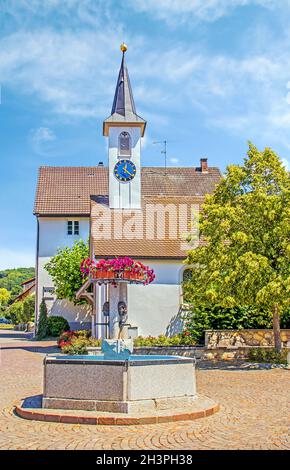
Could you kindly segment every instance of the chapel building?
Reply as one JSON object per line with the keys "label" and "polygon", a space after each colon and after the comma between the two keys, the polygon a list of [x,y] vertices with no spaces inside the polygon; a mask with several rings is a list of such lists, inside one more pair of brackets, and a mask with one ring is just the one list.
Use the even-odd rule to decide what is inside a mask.
{"label": "chapel building", "polygon": [[[131,334],[144,336],[164,334],[171,335],[176,333],[182,328],[179,316],[183,303],[182,284],[186,267],[184,263],[189,247],[187,240],[189,233],[196,236],[196,243],[200,243],[197,228],[194,224],[197,214],[206,194],[211,193],[221,178],[220,169],[207,165],[207,159],[202,158],[198,167],[146,167],[141,164],[142,139],[146,131],[146,121],[137,114],[125,59],[126,45],[121,45],[122,57],[111,114],[103,123],[103,133],[108,143],[108,167],[101,162],[94,167],[40,167],[39,172],[34,211],[37,221],[36,311],[38,315],[41,301],[45,299],[50,315],[61,315],[69,321],[71,329],[91,328],[95,337],[105,337],[110,335],[114,313],[114,301],[122,292],[107,286],[95,284],[88,292],[89,305],[76,305],[64,299],[57,299],[52,281],[44,266],[56,253],[58,248],[72,246],[75,240],[89,240],[91,258],[96,260],[124,256],[129,256],[153,268],[156,276],[154,282],[147,286],[132,284],[126,285],[126,293],[122,295],[127,304]],[[105,308],[109,305],[109,313]]]}

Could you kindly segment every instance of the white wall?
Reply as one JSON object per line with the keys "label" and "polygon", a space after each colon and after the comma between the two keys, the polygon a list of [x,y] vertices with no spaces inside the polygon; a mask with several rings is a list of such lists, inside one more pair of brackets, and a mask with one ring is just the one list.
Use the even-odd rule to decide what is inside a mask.
{"label": "white wall", "polygon": [[[140,165],[141,143],[141,131],[139,127],[130,127],[126,126],[122,127],[110,127],[109,134],[109,199],[111,208],[135,208],[137,209],[141,207],[141,169]],[[117,180],[114,174],[114,168],[119,159],[127,158],[129,157],[118,157],[118,141],[120,133],[124,131],[129,133],[131,137],[132,149],[132,153],[130,159],[136,166],[136,174],[133,180],[126,183],[122,183]]]}
{"label": "white wall", "polygon": [[[56,254],[58,248],[62,248],[68,246],[72,246],[75,240],[83,239],[87,241],[89,234],[89,218],[82,218],[73,217],[69,218],[39,218],[39,247],[38,270],[38,303],[37,310],[39,313],[39,306],[43,297],[43,287],[53,287],[53,283],[50,276],[44,267],[47,262],[49,262],[50,258]],[[54,294],[49,293],[45,293],[45,297],[53,298],[53,300],[46,300],[47,308],[50,315],[60,315],[67,319],[71,324],[72,328],[79,327],[84,323],[91,323],[90,309],[86,306],[75,306],[73,303],[66,300],[57,300]],[[79,220],[80,236],[67,235],[67,220]]]}
{"label": "white wall", "polygon": [[[153,268],[156,276],[155,282],[147,286],[139,285],[128,285],[128,323],[138,327],[138,334],[143,336],[165,334],[173,334],[182,328],[178,314],[182,295],[180,282],[185,265],[180,261],[140,260],[145,264]],[[89,233],[89,219],[61,218],[39,218],[39,225],[38,294],[38,312],[43,293],[43,287],[53,287],[52,281],[44,266],[56,252],[59,247],[72,246],[74,240],[81,239],[87,240]],[[47,301],[47,305],[51,315],[62,315],[75,327],[83,322],[91,323],[90,309],[86,306],[76,306],[65,300],[56,300],[55,295],[53,300]],[[67,227],[67,220],[80,220],[80,236],[68,236],[66,231]],[[51,293],[45,295],[51,297]]]}
{"label": "white wall", "polygon": [[[86,241],[89,236],[89,218],[68,217],[64,218],[58,217],[60,218],[39,218],[39,257],[50,257],[55,255],[58,248],[62,248],[68,246],[72,246],[75,240],[82,239]],[[72,235],[67,235],[67,220],[79,220],[79,229],[80,233],[78,236]]]}
{"label": "white wall", "polygon": [[146,286],[140,285],[128,285],[128,323],[138,327],[138,334],[142,336],[157,336],[161,334],[173,335],[181,331],[182,327],[182,323],[179,314],[182,292],[180,283],[183,271],[185,267],[181,262],[156,261],[152,262],[143,260],[144,264],[148,264],[154,270],[156,277],[155,281],[151,284]]}

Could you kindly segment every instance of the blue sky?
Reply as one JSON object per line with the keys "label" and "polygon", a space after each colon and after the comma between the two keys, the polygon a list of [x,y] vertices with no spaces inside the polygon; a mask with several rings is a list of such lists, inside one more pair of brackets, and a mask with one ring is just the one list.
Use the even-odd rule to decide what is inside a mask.
{"label": "blue sky", "polygon": [[102,122],[110,113],[121,57],[119,46],[122,41],[128,44],[127,63],[138,113],[148,121],[142,156],[142,165],[163,165],[163,157],[154,141],[168,139],[168,164],[176,166],[198,165],[200,157],[208,157],[210,165],[224,169],[229,163],[241,163],[247,149],[247,141],[251,140],[260,148],[272,146],[288,166],[290,150],[290,0],[131,0],[0,0],[0,77],[1,91],[0,124],[1,159],[0,186],[1,195],[0,268],[34,265],[36,225],[32,212],[38,166],[43,165],[96,165],[100,160],[107,161],[106,142],[102,134]]}

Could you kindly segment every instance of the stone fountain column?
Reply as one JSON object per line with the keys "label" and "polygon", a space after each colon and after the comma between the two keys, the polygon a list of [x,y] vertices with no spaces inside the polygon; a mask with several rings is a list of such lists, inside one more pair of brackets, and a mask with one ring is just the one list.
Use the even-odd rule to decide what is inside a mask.
{"label": "stone fountain column", "polygon": [[128,338],[127,326],[120,331],[120,324],[119,326],[120,318],[118,309],[118,305],[121,300],[127,304],[127,283],[117,283],[117,287],[110,285],[109,290],[110,315],[110,339],[116,339],[120,338],[124,339]]}

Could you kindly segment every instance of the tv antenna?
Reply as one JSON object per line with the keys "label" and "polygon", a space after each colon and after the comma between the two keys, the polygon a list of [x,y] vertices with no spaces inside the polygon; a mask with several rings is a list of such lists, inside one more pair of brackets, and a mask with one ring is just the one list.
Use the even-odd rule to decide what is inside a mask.
{"label": "tv antenna", "polygon": [[164,141],[154,141],[153,144],[163,144],[163,150],[161,150],[161,153],[164,154],[164,159],[165,173],[166,175],[167,165],[167,140],[162,140]]}

